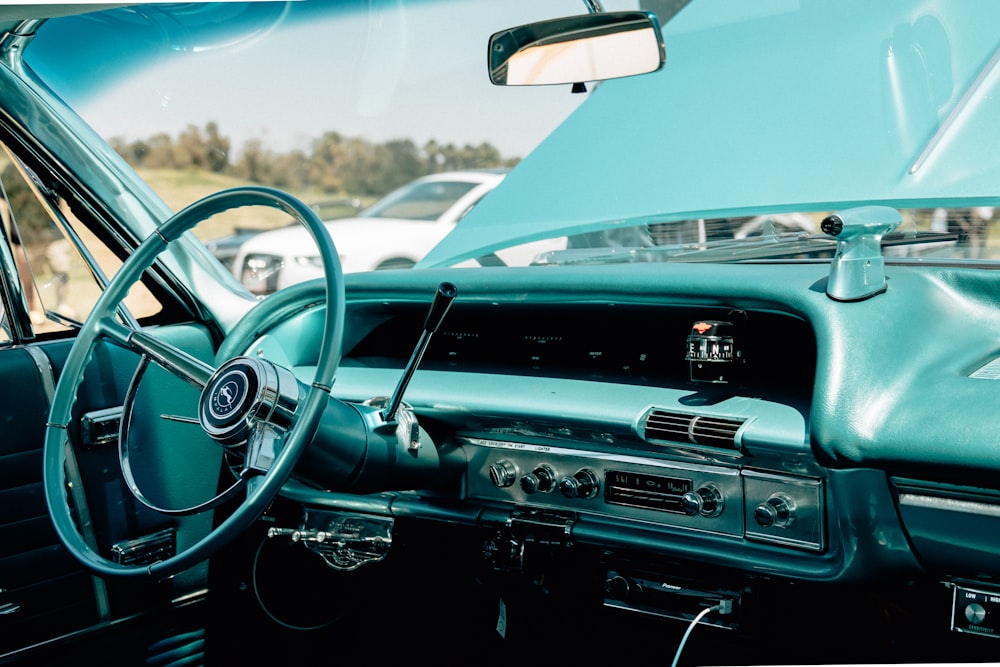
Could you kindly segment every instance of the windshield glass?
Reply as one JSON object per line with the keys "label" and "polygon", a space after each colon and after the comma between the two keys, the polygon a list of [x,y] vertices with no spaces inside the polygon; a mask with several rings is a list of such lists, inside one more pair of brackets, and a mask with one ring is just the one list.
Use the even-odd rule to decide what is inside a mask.
{"label": "windshield glass", "polygon": [[[580,0],[548,0],[516,8],[467,2],[309,2],[223,3],[176,6],[140,6],[50,20],[39,30],[26,58],[32,69],[116,149],[174,211],[219,187],[245,183],[268,185],[291,191],[308,203],[339,199],[356,200],[366,206],[424,175],[471,169],[501,169],[514,165],[586,98],[562,87],[506,89],[490,84],[484,62],[485,43],[491,32],[516,23],[581,12]],[[382,202],[362,215],[429,220],[437,217],[474,185],[464,182],[426,184]],[[267,226],[244,220],[237,223],[240,228]],[[74,59],[65,58],[67,42],[73,45]]]}
{"label": "windshield glass", "polygon": [[[981,138],[999,100],[993,55],[1000,43],[984,16],[1000,19],[1000,7],[990,2],[896,6],[848,3],[872,18],[861,22],[842,4],[679,2],[603,2],[605,10],[644,8],[659,15],[668,60],[658,72],[580,85],[502,86],[491,84],[484,55],[491,34],[529,22],[587,13],[580,0],[498,4],[460,0],[413,2],[307,2],[128,7],[47,21],[25,54],[29,66],[123,156],[173,210],[224,186],[248,183],[280,187],[310,203],[334,200],[359,204],[327,217],[438,219],[476,186],[456,180],[417,184],[421,176],[467,170],[511,170],[456,214],[464,221],[445,236],[428,235],[412,256],[374,257],[400,233],[333,231],[339,250],[359,260],[348,269],[541,263],[557,266],[587,262],[790,260],[829,258],[837,241],[819,227],[831,212],[878,203],[900,211],[903,221],[885,236],[887,255],[994,261],[998,254],[995,182],[1000,182],[1000,164]],[[238,218],[198,233],[239,279],[255,275],[238,251],[249,238],[288,221]],[[310,263],[310,251],[268,238],[270,268]],[[761,47],[775,39],[785,44],[780,57]],[[981,39],[948,40],[956,29]],[[79,56],[64,58],[67,42]]]}

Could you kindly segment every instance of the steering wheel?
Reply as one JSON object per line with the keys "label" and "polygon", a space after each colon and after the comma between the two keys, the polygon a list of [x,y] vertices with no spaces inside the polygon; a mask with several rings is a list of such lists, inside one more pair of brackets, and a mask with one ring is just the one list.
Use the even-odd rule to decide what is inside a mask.
{"label": "steering wheel", "polygon": [[[171,217],[137,247],[110,281],[83,325],[69,353],[54,394],[44,444],[44,493],[57,534],[74,557],[99,575],[168,577],[203,561],[247,529],[261,515],[289,477],[299,457],[314,436],[329,400],[332,381],[340,359],[344,310],[344,289],[341,266],[331,237],[314,211],[292,196],[271,188],[245,187],[226,190],[201,199]],[[121,565],[99,554],[80,533],[70,509],[66,469],[72,409],[87,365],[97,344],[104,340],[137,352],[145,365],[151,361],[201,390],[198,413],[201,428],[224,447],[246,442],[243,466],[237,484],[205,504],[166,513],[187,514],[206,511],[246,488],[245,498],[222,523],[194,544],[161,561],[148,565]],[[308,229],[316,241],[323,263],[327,305],[323,319],[324,330],[313,382],[307,387],[297,381],[291,372],[260,358],[233,357],[216,368],[145,332],[122,324],[116,316],[124,296],[168,245],[206,218],[231,209],[251,205],[271,206],[289,214]],[[123,474],[132,492],[137,494],[128,460],[126,443],[119,443]],[[131,390],[124,404],[123,425],[127,423],[133,397]]]}

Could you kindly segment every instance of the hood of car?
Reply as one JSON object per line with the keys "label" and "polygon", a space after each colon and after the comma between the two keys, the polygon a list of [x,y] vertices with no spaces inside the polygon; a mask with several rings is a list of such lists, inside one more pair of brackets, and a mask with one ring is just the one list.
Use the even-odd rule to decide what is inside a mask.
{"label": "hood of car", "polygon": [[1000,3],[986,1],[883,3],[855,0],[833,3],[798,3],[779,0],[748,3],[696,0],[663,26],[668,62],[660,72],[601,83],[588,100],[524,160],[423,262],[422,266],[447,265],[523,241],[642,223],[808,210],[828,210],[876,202],[909,209],[947,204],[949,200],[990,202],[1000,178],[1000,159],[994,149],[1000,127],[995,121],[1000,109],[1000,39],[994,27],[1000,19]]}

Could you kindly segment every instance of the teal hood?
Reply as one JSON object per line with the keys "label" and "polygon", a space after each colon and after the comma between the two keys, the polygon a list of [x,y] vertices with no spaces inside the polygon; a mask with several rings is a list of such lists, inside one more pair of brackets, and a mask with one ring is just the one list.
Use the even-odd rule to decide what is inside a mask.
{"label": "teal hood", "polygon": [[1000,36],[1000,3],[991,0],[952,2],[926,0],[909,2],[756,0],[752,3],[696,0],[663,26],[668,62],[660,72],[603,83],[421,262],[421,266],[448,265],[521,242],[624,225],[769,212],[831,209],[878,202],[899,207],[924,208],[951,200],[988,202],[1000,192]]}

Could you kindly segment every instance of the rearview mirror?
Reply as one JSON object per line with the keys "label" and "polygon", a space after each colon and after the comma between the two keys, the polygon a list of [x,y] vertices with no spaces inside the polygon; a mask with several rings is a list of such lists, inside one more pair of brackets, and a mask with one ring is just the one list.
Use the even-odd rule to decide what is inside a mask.
{"label": "rearview mirror", "polygon": [[665,61],[665,51],[658,19],[655,14],[637,11],[588,14],[533,23],[497,32],[489,40],[489,69],[491,82],[498,85],[532,85],[571,84],[644,74],[660,69]]}

